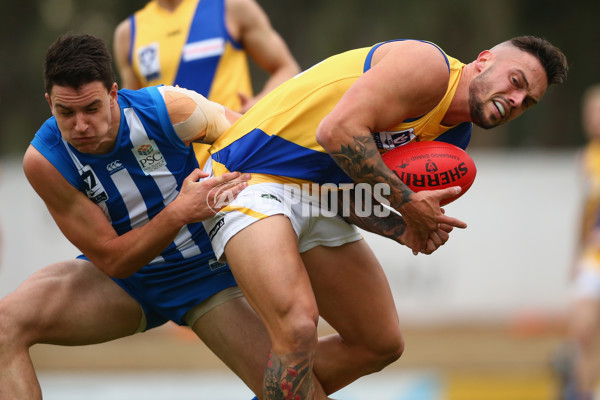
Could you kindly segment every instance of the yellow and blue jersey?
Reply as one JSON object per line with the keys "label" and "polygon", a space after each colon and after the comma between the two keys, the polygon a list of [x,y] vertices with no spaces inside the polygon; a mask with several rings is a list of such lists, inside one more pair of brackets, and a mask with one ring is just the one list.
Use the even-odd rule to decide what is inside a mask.
{"label": "yellow and blue jersey", "polygon": [[583,149],[582,156],[581,172],[583,177],[584,191],[583,199],[582,234],[581,240],[582,242],[581,257],[584,267],[600,270],[600,248],[592,236],[594,232],[600,230],[600,141],[593,140]]}
{"label": "yellow and blue jersey", "polygon": [[129,55],[130,62],[142,86],[152,86],[160,84],[175,85],[196,91],[211,100],[238,111],[242,105],[238,93],[252,97],[252,89],[247,56],[241,45],[230,36],[225,25],[225,0],[183,0],[179,6],[172,12],[160,7],[156,1],[151,1],[143,8],[133,14],[130,18],[132,33],[131,45]]}
{"label": "yellow and blue jersey", "polygon": [[600,141],[591,141],[584,150],[582,156],[582,170],[585,188],[584,191],[584,222],[583,231],[586,236],[596,229],[600,229]]}
{"label": "yellow and blue jersey", "polygon": [[[350,87],[370,68],[373,53],[381,43],[372,47],[352,50],[329,58],[284,83],[263,98],[214,143],[210,150],[213,163],[212,167],[215,174],[219,175],[227,171],[253,172],[253,181],[265,180],[256,174],[268,175],[266,180],[280,182],[312,182],[322,184],[351,182],[350,178],[339,168],[332,158],[316,141],[316,133],[319,123],[335,106]],[[471,133],[471,122],[453,126],[444,126],[441,122],[455,93],[464,64],[448,56],[438,47],[446,59],[450,75],[447,92],[437,106],[423,116],[405,121],[388,131],[373,133],[374,140],[382,152],[415,140],[442,140],[466,149]]]}

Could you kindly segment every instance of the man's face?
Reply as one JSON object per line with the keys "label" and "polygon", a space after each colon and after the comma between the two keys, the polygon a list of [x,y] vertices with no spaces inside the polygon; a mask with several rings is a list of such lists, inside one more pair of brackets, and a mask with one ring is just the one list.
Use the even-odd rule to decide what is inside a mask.
{"label": "man's face", "polygon": [[485,129],[489,129],[512,120],[534,105],[541,99],[547,88],[547,79],[545,71],[540,62],[535,56],[513,47],[504,47],[491,51],[482,53],[481,57],[481,72],[472,79],[469,88],[469,103],[472,122]]}
{"label": "man's face", "polygon": [[117,88],[115,83],[108,93],[102,82],[87,83],[76,89],[72,87],[55,85],[50,95],[46,94],[46,98],[55,117],[62,137],[80,152],[96,154],[104,154],[110,152],[114,146],[114,142],[118,131],[118,118],[119,114],[113,115],[113,108],[117,100]]}

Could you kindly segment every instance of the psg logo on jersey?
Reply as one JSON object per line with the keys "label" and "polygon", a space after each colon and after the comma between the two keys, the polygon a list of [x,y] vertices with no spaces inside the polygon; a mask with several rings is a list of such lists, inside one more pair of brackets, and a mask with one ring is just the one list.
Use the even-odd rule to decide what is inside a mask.
{"label": "psg logo on jersey", "polygon": [[165,167],[167,163],[162,154],[158,149],[158,147],[154,141],[155,140],[149,140],[149,142],[143,144],[132,150],[139,165],[142,169],[146,175],[147,175],[156,170]]}

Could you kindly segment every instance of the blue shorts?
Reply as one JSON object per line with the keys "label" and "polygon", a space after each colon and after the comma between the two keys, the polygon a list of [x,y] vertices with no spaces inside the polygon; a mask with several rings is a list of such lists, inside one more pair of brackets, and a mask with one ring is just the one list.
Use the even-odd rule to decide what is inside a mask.
{"label": "blue shorts", "polygon": [[[111,278],[140,304],[146,316],[147,322],[145,331],[161,325],[171,320],[179,325],[185,325],[184,316],[188,311],[213,295],[227,288],[238,286],[227,264],[216,261],[214,254],[210,253],[179,262],[150,265],[144,267],[129,277],[123,279]],[[77,258],[86,259],[83,255]]]}

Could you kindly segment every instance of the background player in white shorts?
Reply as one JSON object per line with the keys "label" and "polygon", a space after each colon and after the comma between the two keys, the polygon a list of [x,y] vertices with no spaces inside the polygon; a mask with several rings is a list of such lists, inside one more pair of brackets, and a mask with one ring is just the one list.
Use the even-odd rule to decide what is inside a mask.
{"label": "background player in white shorts", "polygon": [[600,329],[600,84],[587,89],[582,99],[582,123],[588,142],[581,154],[581,170],[584,189],[584,202],[580,222],[580,231],[577,247],[577,251],[572,278],[573,296],[568,323],[568,347],[570,360],[560,368],[566,368],[563,385],[563,400],[592,400],[597,386],[600,357],[598,344]]}

